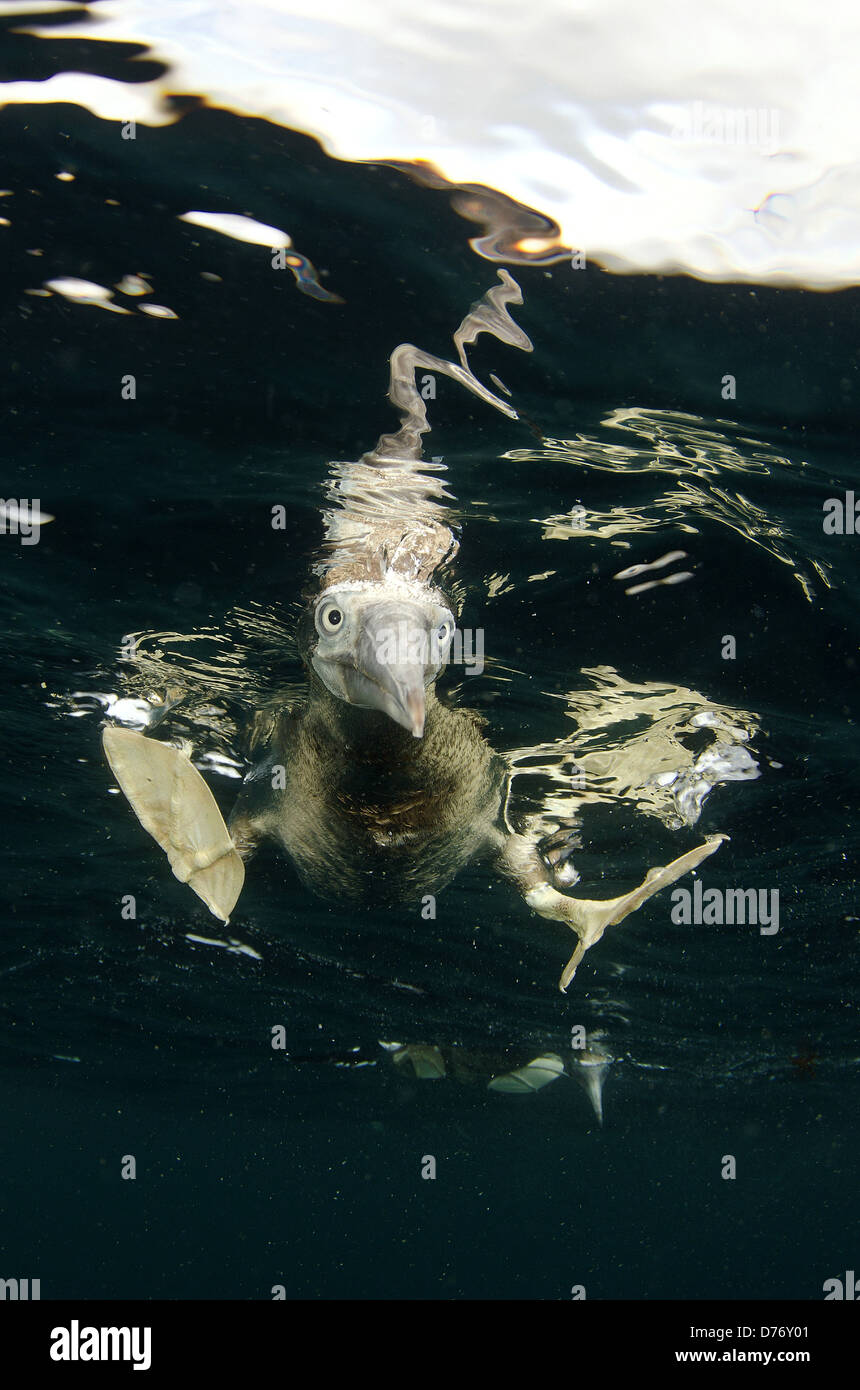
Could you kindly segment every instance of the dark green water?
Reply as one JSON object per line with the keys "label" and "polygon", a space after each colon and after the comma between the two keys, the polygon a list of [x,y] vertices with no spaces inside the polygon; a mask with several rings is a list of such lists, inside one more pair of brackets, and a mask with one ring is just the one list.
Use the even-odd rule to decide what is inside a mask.
{"label": "dark green water", "polygon": [[[757,716],[760,779],[715,787],[695,830],[671,831],[652,818],[596,816],[583,827],[581,890],[608,897],[715,830],[732,838],[706,867],[709,885],[780,891],[780,930],[672,924],[664,894],[589,952],[567,997],[555,990],[571,941],[480,865],[468,868],[440,897],[435,923],[410,910],[348,911],[312,898],[273,851],[256,859],[229,931],[262,959],[187,940],[228,934],[174,878],[113,787],[101,753],[99,702],[75,693],[127,694],[118,645],[126,632],[210,633],[204,659],[267,692],[302,678],[291,646],[276,635],[291,623],[316,543],[328,461],[355,457],[397,422],[386,401],[388,353],[404,339],[447,357],[453,330],[496,273],[473,253],[447,199],[382,168],[331,163],[310,141],[223,113],[200,111],[125,148],[99,121],[69,107],[0,111],[15,210],[2,269],[3,497],[36,498],[54,518],[33,547],[2,535],[5,837],[0,955],[0,1277],[41,1278],[42,1297],[264,1298],[280,1283],[289,1297],[566,1298],[577,1283],[593,1298],[821,1298],[823,1281],[856,1266],[857,950],[856,692],[860,536],[824,534],[822,503],[856,486],[857,293],[818,294],[517,267],[531,357],[483,338],[470,357],[479,376],[500,375],[527,421],[506,421],[446,381],[431,406],[427,455],[443,456],[460,511],[463,624],[485,628],[489,665],[481,678],[442,680],[454,701],[483,709],[498,750],[550,743],[573,730],[562,697],[587,685],[583,668],[612,666],[627,679],[685,685]],[[600,1033],[610,1057],[601,1130],[582,1089],[564,1077],[534,1096],[508,1096],[450,1080],[416,1081],[390,1063],[380,1039],[497,1054],[566,1051],[575,1024]],[[308,298],[266,253],[175,221],[197,206],[243,212],[286,229],[343,305]],[[144,271],[176,321],[130,317],[24,293],[61,274],[108,284]],[[628,597],[613,574],[681,548],[691,581]],[[247,691],[212,679],[232,718],[247,714]],[[575,506],[602,520],[584,534],[558,534]],[[226,810],[238,784],[217,774],[210,781]],[[286,531],[269,526],[274,504],[287,507]],[[119,1177],[124,1154],[137,1158],[135,1182]],[[119,396],[125,373],[137,378],[136,401]],[[738,1160],[734,1182],[719,1176],[725,1154]],[[423,1156],[436,1157],[436,1181],[421,1180]],[[287,1053],[270,1047],[275,1026],[286,1028]],[[124,894],[136,896],[136,920],[121,918]],[[725,374],[736,377],[736,399],[720,397]]]}

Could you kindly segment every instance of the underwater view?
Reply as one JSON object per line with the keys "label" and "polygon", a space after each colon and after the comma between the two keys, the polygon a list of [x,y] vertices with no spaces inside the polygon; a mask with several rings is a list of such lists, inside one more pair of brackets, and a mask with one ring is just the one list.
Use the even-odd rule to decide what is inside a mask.
{"label": "underwater view", "polygon": [[[0,1279],[6,1300],[841,1300],[858,1298],[858,742],[860,163],[856,130],[856,18],[764,3],[754,19],[728,0],[696,18],[672,4],[442,4],[422,14],[398,0],[216,4],[101,1],[0,6],[0,170],[4,816],[0,969]],[[818,22],[814,76],[802,47]]]}

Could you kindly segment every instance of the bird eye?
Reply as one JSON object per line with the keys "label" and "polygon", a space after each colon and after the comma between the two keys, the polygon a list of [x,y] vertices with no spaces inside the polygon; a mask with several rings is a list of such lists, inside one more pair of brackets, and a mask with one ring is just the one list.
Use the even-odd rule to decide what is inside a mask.
{"label": "bird eye", "polygon": [[446,642],[450,637],[453,631],[453,624],[450,620],[446,620],[436,629],[436,637],[437,641],[440,645]]}
{"label": "bird eye", "polygon": [[332,603],[319,611],[317,625],[321,634],[329,634],[337,631],[343,623],[343,613],[341,609]]}

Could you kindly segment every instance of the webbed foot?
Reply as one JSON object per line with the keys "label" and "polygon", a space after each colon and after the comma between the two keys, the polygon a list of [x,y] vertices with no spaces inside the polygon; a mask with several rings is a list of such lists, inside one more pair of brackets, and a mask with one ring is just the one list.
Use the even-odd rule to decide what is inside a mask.
{"label": "webbed foot", "polygon": [[174,875],[193,889],[215,916],[227,923],[244,884],[244,866],[209,787],[184,752],[126,728],[107,727],[103,734],[103,748],[115,777],[141,824],[166,853]]}
{"label": "webbed foot", "polygon": [[607,927],[617,924],[662,888],[670,884],[715,852],[729,836],[718,834],[708,838],[706,842],[663,867],[651,869],[637,888],[620,897],[601,901],[570,897],[545,883],[534,886],[525,893],[526,900],[533,909],[546,918],[566,922],[576,933],[579,939],[577,947],[562,974],[559,984],[560,991],[566,991],[585,952],[601,938]]}
{"label": "webbed foot", "polygon": [[560,1056],[554,1053],[546,1053],[533,1059],[523,1067],[494,1077],[488,1082],[488,1089],[510,1093],[524,1094],[537,1091],[564,1074],[564,1064]]}

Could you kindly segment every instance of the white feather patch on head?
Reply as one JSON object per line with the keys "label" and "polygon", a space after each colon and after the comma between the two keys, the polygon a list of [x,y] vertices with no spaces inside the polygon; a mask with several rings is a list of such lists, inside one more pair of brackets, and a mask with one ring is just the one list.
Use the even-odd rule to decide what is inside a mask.
{"label": "white feather patch on head", "polygon": [[328,599],[342,593],[377,593],[381,597],[394,597],[421,604],[432,602],[446,608],[450,605],[441,591],[429,588],[417,582],[405,580],[397,576],[390,576],[383,580],[348,580],[336,582],[322,590],[319,597]]}

